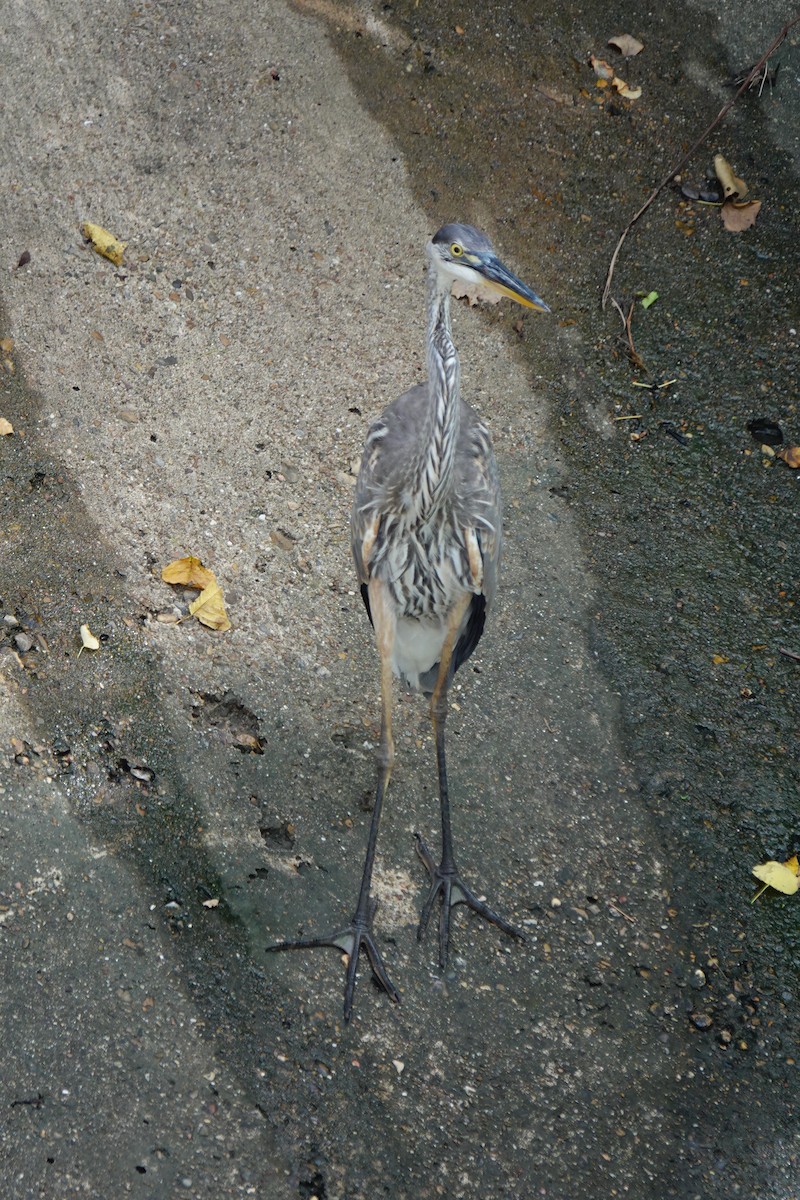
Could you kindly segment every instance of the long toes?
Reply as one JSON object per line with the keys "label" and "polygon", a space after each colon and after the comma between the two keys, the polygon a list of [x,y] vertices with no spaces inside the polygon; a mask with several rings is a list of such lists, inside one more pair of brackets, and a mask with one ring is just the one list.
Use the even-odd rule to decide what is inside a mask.
{"label": "long toes", "polygon": [[433,908],[438,896],[443,890],[443,884],[441,879],[435,880],[430,889],[421,913],[417,933],[417,939],[420,941],[424,938]]}
{"label": "long toes", "polygon": [[400,996],[387,974],[380,954],[372,938],[368,936],[363,939],[363,943],[368,955],[372,971],[380,985],[394,1002],[400,1003]]}
{"label": "long toes", "polygon": [[400,1003],[400,995],[388,976],[379,950],[369,928],[376,906],[374,899],[370,904],[367,918],[356,916],[351,926],[320,937],[279,942],[265,947],[266,952],[323,947],[330,947],[348,955],[344,1000],[344,1019],[349,1022],[352,1012],[359,960],[362,950],[366,952],[373,974],[377,981],[393,1002]]}
{"label": "long toes", "polygon": [[441,908],[439,916],[439,964],[443,969],[448,959],[451,922],[451,909],[462,903],[485,920],[495,925],[508,935],[522,941],[526,940],[524,934],[481,900],[462,881],[457,873],[443,871],[441,866],[434,866],[431,871],[433,881],[423,908],[417,932],[418,940],[422,940],[426,931],[430,916],[437,899],[441,899]]}
{"label": "long toes", "polygon": [[458,891],[460,897],[452,899],[451,904],[464,903],[485,920],[495,925],[506,933],[520,940],[525,940],[525,935],[506,919],[476,897],[472,892],[459,882],[453,889]]}

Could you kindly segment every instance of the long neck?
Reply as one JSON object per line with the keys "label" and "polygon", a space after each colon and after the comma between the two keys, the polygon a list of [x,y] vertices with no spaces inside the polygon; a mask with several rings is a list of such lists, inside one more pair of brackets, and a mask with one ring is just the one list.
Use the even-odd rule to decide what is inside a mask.
{"label": "long neck", "polygon": [[431,263],[428,274],[428,306],[427,359],[429,406],[423,437],[422,457],[420,462],[419,489],[424,516],[430,516],[441,507],[451,489],[460,422],[460,372],[458,356],[452,340],[450,320],[450,282],[441,279],[435,265]]}

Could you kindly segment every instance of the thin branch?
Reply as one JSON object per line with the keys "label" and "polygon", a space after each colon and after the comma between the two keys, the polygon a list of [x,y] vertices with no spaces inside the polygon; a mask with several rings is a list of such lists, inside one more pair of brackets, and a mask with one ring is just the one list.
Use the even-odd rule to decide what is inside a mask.
{"label": "thin branch", "polygon": [[635,224],[650,206],[662,190],[681,169],[725,117],[744,91],[748,89],[770,57],[780,45],[794,26],[800,24],[800,14],[782,27],[767,50],[747,74],[735,94],[723,107],[718,114],[690,148],[670,170],[627,224],[618,241],[611,259],[602,296],[601,307],[605,309],[617,260],[624,241]]}

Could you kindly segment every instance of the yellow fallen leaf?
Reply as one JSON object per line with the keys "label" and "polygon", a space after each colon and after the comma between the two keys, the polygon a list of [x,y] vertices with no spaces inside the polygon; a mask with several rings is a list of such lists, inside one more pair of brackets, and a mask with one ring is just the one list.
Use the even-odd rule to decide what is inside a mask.
{"label": "yellow fallen leaf", "polygon": [[99,254],[108,259],[117,266],[122,266],[123,254],[127,244],[121,242],[113,235],[103,228],[90,222],[84,222],[81,227],[81,232],[86,239],[91,242],[93,249]]}
{"label": "yellow fallen leaf", "polygon": [[192,556],[187,556],[169,563],[162,571],[162,580],[170,584],[203,589],[215,581],[215,576],[210,570],[204,567],[199,558]]}
{"label": "yellow fallen leaf", "polygon": [[82,642],[82,646],[78,652],[78,658],[85,648],[94,652],[100,648],[100,642],[91,632],[87,623],[80,627],[80,633]]}
{"label": "yellow fallen leaf", "polygon": [[797,856],[793,856],[783,863],[772,860],[752,867],[752,874],[761,881],[764,885],[752,899],[756,900],[768,886],[787,895],[796,893],[800,887],[800,867]]}
{"label": "yellow fallen leaf", "polygon": [[744,199],[748,192],[748,185],[742,180],[735,176],[731,167],[723,155],[717,154],[714,158],[713,162],[716,175],[723,188],[725,199]]}
{"label": "yellow fallen leaf", "polygon": [[189,612],[203,624],[212,629],[223,632],[231,629],[231,624],[225,611],[222,593],[218,583],[214,579],[189,606]]}
{"label": "yellow fallen leaf", "polygon": [[14,433],[13,427],[9,421],[4,418],[0,418],[0,436],[8,436]]}
{"label": "yellow fallen leaf", "polygon": [[775,451],[776,456],[780,458],[790,467],[794,469],[800,468],[800,446],[791,446]]}
{"label": "yellow fallen leaf", "polygon": [[720,665],[725,664],[729,662],[729,658],[723,655],[719,654],[712,655],[712,662],[716,665]]}

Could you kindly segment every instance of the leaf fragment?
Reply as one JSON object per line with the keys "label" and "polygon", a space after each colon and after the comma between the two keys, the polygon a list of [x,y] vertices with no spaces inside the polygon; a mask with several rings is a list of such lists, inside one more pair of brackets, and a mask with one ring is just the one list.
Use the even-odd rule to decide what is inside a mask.
{"label": "leaf fragment", "polygon": [[82,224],[81,231],[84,237],[89,241],[96,252],[109,260],[117,266],[121,266],[123,261],[123,254],[127,244],[121,242],[112,234],[100,226],[88,221]]}
{"label": "leaf fragment", "polygon": [[241,731],[233,735],[233,743],[236,747],[244,752],[254,753],[260,755],[264,753],[263,745],[257,736],[245,731]]}
{"label": "leaf fragment", "polygon": [[659,297],[658,291],[650,291],[641,301],[641,306],[645,309],[647,309],[655,303]]}
{"label": "leaf fragment", "polygon": [[786,463],[786,465],[793,469],[800,469],[800,446],[793,446],[784,448],[775,451],[776,456]]}
{"label": "leaf fragment", "polygon": [[634,57],[644,49],[644,45],[634,37],[628,34],[620,34],[608,39],[608,45],[616,49],[626,58]]}
{"label": "leaf fragment", "polygon": [[615,69],[607,62],[594,55],[589,55],[589,61],[597,77],[609,80],[613,79],[615,75]]}
{"label": "leaf fragment", "polygon": [[612,87],[623,97],[630,100],[635,100],[641,97],[642,93],[641,87],[631,87],[623,80],[616,76],[612,80]]}
{"label": "leaf fragment", "polygon": [[232,629],[224,605],[223,596],[219,585],[214,579],[189,606],[190,615],[196,616],[201,623],[209,628],[222,632]]}
{"label": "leaf fragment", "polygon": [[171,584],[204,589],[215,581],[215,576],[210,570],[204,567],[200,559],[194,556],[187,556],[169,563],[162,571],[162,581]]}
{"label": "leaf fragment", "polygon": [[748,185],[742,180],[735,176],[730,165],[723,155],[716,154],[713,161],[714,169],[718,179],[722,185],[724,194],[726,199],[744,199],[749,191]]}
{"label": "leaf fragment", "polygon": [[0,436],[8,436],[13,434],[14,430],[12,424],[5,418],[0,418]]}
{"label": "leaf fragment", "polygon": [[730,232],[735,233],[742,232],[754,225],[762,204],[760,200],[753,200],[742,203],[738,203],[732,200],[726,200],[720,210],[721,216],[726,229]]}
{"label": "leaf fragment", "polygon": [[100,648],[100,641],[92,634],[88,624],[83,624],[80,628],[80,633],[82,642],[82,646],[78,652],[78,658],[84,649],[96,651]]}

